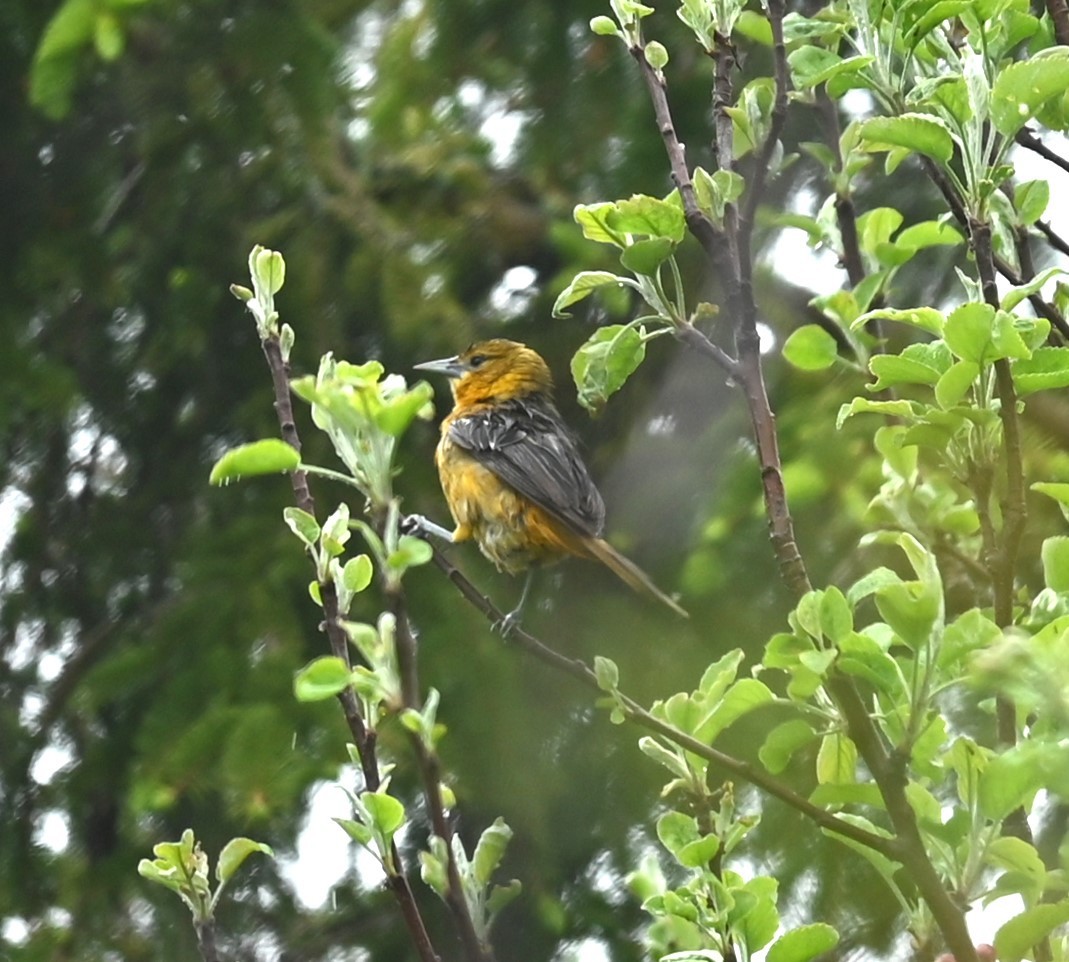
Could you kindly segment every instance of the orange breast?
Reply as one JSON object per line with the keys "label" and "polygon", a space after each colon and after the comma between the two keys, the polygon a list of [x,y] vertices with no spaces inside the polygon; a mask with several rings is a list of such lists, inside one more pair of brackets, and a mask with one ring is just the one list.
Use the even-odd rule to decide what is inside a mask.
{"label": "orange breast", "polygon": [[482,552],[500,570],[515,573],[534,565],[550,563],[567,554],[587,555],[580,539],[568,532],[561,523],[501,481],[496,475],[444,435],[435,454],[443,491],[456,525],[454,541],[474,539]]}

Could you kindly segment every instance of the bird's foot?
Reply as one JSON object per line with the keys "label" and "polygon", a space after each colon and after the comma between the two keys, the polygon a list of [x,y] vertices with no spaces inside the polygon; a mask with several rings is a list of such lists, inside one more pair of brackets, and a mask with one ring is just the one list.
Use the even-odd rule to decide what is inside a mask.
{"label": "bird's foot", "polygon": [[402,518],[399,526],[402,534],[419,537],[433,537],[449,543],[453,543],[453,536],[451,532],[422,515],[418,514],[409,514]]}
{"label": "bird's foot", "polygon": [[495,630],[499,631],[503,639],[508,639],[520,626],[522,622],[522,606],[514,609],[505,615],[498,621],[493,626]]}

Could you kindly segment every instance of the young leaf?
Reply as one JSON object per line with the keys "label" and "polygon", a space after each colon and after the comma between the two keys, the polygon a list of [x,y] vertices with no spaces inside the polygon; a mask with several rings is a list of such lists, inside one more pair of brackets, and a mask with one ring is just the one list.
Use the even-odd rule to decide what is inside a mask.
{"label": "young leaf", "polygon": [[633,327],[621,325],[612,325],[598,329],[573,357],[571,365],[572,374],[578,389],[578,401],[589,410],[596,412],[605,404],[610,396],[622,387],[629,376],[634,372],[645,357],[645,344],[639,332]]}
{"label": "young leaf", "polygon": [[311,662],[296,673],[294,680],[294,692],[298,701],[307,702],[323,700],[332,697],[348,687],[351,682],[351,672],[342,659],[335,656],[321,656]]}
{"label": "young leaf", "polygon": [[575,276],[571,282],[557,298],[552,309],[552,316],[561,318],[571,316],[565,309],[587,297],[590,293],[599,288],[608,285],[617,285],[631,283],[628,279],[606,271],[582,271]]}
{"label": "young leaf", "polygon": [[212,467],[208,481],[214,485],[224,485],[244,477],[285,472],[294,470],[300,465],[300,456],[295,449],[280,439],[265,439],[230,449]]}
{"label": "young leaf", "polygon": [[995,945],[999,962],[1020,962],[1034,946],[1048,936],[1055,929],[1069,921],[1069,899],[1051,904],[1040,904],[1026,910],[1003,925],[995,935]]}
{"label": "young leaf", "polygon": [[1007,137],[1012,137],[1031,119],[1046,101],[1064,94],[1069,85],[1069,52],[1062,48],[1051,48],[1031,58],[1009,64],[1000,71],[993,84],[991,99],[991,119],[998,131]]}
{"label": "young leaf", "polygon": [[513,833],[501,817],[497,817],[494,822],[483,831],[476,846],[472,861],[473,878],[483,887],[489,884],[492,874],[498,867]]}
{"label": "young leaf", "polygon": [[216,868],[216,877],[221,883],[226,883],[240,867],[249,855],[259,852],[274,858],[274,853],[270,846],[245,837],[237,837],[229,840],[220,853]]}
{"label": "young leaf", "polygon": [[950,133],[943,122],[930,115],[913,113],[907,113],[892,117],[875,117],[860,124],[860,137],[868,143],[869,150],[885,150],[891,147],[901,147],[923,154],[944,165],[950,161],[954,152],[954,143]]}
{"label": "young leaf", "polygon": [[766,962],[807,962],[833,949],[839,943],[839,935],[833,927],[824,923],[811,923],[787,932],[773,943],[766,956]]}
{"label": "young leaf", "polygon": [[826,369],[836,362],[838,355],[838,347],[834,338],[817,324],[806,324],[796,329],[787,339],[783,347],[783,356],[792,365],[804,371],[818,371]]}
{"label": "young leaf", "polygon": [[1022,358],[1013,362],[1012,367],[1013,378],[1019,395],[1023,397],[1041,390],[1050,390],[1069,386],[1069,347],[1042,347],[1035,350],[1030,358]]}

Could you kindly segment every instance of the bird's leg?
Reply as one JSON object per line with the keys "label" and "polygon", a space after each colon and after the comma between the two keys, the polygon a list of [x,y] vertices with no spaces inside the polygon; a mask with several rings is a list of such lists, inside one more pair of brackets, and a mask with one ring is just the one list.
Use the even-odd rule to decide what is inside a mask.
{"label": "bird's leg", "polygon": [[441,540],[447,543],[454,543],[454,534],[424,516],[417,514],[411,514],[405,516],[401,523],[401,529],[403,533],[415,535],[427,535]]}
{"label": "bird's leg", "polygon": [[501,631],[502,636],[506,638],[520,626],[523,610],[529,595],[531,587],[535,579],[535,567],[528,570],[518,603],[515,608],[503,617],[496,627]]}

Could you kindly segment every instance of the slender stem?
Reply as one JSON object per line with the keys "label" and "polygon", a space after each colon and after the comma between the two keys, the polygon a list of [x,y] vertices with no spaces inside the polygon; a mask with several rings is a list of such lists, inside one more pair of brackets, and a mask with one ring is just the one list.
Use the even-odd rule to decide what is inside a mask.
{"label": "slender stem", "polygon": [[214,919],[209,918],[204,920],[196,921],[194,925],[200,954],[203,962],[220,962],[220,957],[217,950]]}
{"label": "slender stem", "polygon": [[[718,766],[725,771],[750,783],[805,815],[821,827],[855,841],[892,858],[900,858],[894,840],[862,829],[817,806],[765,771],[698,740],[650,714],[640,704],[624,694],[617,692],[618,702],[627,719],[638,726],[655,733]],[[519,626],[507,635],[507,643],[518,647],[554,669],[564,672],[598,694],[604,694],[592,669],[583,661],[558,652]],[[467,602],[483,614],[491,625],[499,625],[504,615],[437,547],[432,545],[434,563],[454,585]]]}
{"label": "slender stem", "polygon": [[[272,379],[275,407],[283,440],[300,453],[302,444],[295,423],[289,383],[291,375],[289,364],[283,357],[278,335],[271,335],[261,341]],[[381,783],[376,751],[377,733],[365,723],[355,694],[351,688],[346,688],[337,696],[359,757],[366,789],[376,791]],[[440,962],[429,936],[406,876],[399,872],[387,872],[387,884],[397,901],[421,962]],[[332,654],[351,666],[348,640],[341,623],[335,586],[331,581],[319,584],[324,616],[323,627],[327,634]],[[290,473],[291,483],[297,506],[311,515],[315,516],[315,503],[308,484],[308,472],[299,468]],[[392,864],[401,865],[400,855],[393,845]]]}
{"label": "slender stem", "polygon": [[[466,958],[471,962],[493,962],[493,953],[479,939],[464,891],[463,883],[453,850],[453,829],[448,820],[441,792],[441,767],[439,758],[418,733],[411,733],[410,740],[415,754],[423,785],[424,797],[434,833],[445,842],[448,887],[445,896],[445,902],[454,919]],[[418,675],[417,646],[403,592],[399,588],[388,593],[389,609],[395,618],[398,659],[403,698],[406,707],[419,710],[421,706]]]}
{"label": "slender stem", "polygon": [[783,32],[784,0],[767,0],[768,17],[773,39],[773,65],[775,85],[775,97],[771,113],[768,134],[755,153],[753,171],[747,190],[742,216],[742,240],[749,245],[757,207],[761,201],[776,146],[780,139],[786,118],[790,84]]}
{"label": "slender stem", "polygon": [[[1069,173],[1069,161],[1049,148],[1031,129],[1024,127],[1017,134],[1015,139],[1018,144],[1034,152],[1039,156],[1058,166],[1065,171]],[[1062,44],[1066,41],[1058,41]]]}
{"label": "slender stem", "polygon": [[1058,234],[1056,233],[1048,222],[1039,219],[1034,226],[1045,236],[1048,242],[1053,247],[1062,254],[1069,255],[1069,243]]}

